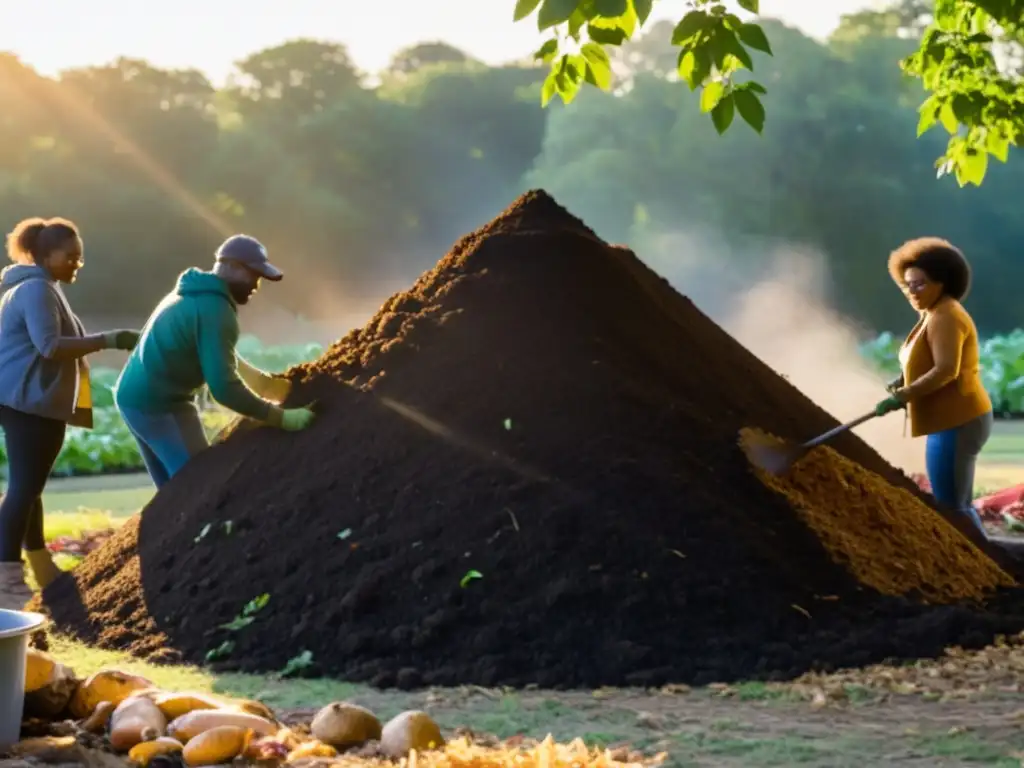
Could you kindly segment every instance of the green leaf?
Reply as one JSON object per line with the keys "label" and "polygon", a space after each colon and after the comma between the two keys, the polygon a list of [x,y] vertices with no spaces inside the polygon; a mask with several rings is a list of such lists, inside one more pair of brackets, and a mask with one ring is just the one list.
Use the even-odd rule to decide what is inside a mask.
{"label": "green leaf", "polygon": [[533,55],[534,59],[547,63],[551,62],[558,51],[558,40],[553,38],[546,41]]}
{"label": "green leaf", "polygon": [[649,17],[653,7],[654,0],[632,0],[632,2],[639,24],[642,25],[646,22]]}
{"label": "green leaf", "polygon": [[570,37],[579,42],[581,32],[583,27],[588,21],[586,14],[581,8],[577,8],[570,17],[568,23],[568,33]]}
{"label": "green leaf", "polygon": [[609,18],[599,17],[592,20],[588,29],[593,40],[604,44],[611,44],[594,36],[594,29],[611,30],[618,30],[624,40],[631,38],[635,32],[638,20],[632,4],[629,4],[625,13],[615,18]]}
{"label": "green leaf", "polygon": [[749,12],[755,14],[759,14],[759,0],[738,0],[738,5]]}
{"label": "green leaf", "polygon": [[1004,163],[1008,162],[1008,155],[1010,143],[1009,138],[992,128],[987,130],[986,141],[986,150],[994,156],[1000,161]]}
{"label": "green leaf", "polygon": [[719,63],[720,68],[724,75],[733,72],[741,65],[747,69],[752,71],[754,67],[752,58],[735,34],[723,29],[713,40],[714,50],[722,50],[725,54]]}
{"label": "green leaf", "polygon": [[978,186],[982,185],[987,169],[987,153],[973,148],[968,148],[960,157],[956,167],[957,180],[961,187],[969,183]]}
{"label": "green leaf", "polygon": [[763,106],[757,95],[749,89],[737,89],[733,95],[736,109],[744,121],[757,133],[761,134],[764,127],[766,114]]}
{"label": "green leaf", "polygon": [[709,14],[703,11],[697,10],[693,10],[686,14],[674,29],[671,39],[672,45],[680,45],[689,40],[699,33],[707,29],[712,25],[713,21]]}
{"label": "green leaf", "polygon": [[629,5],[629,0],[594,0],[595,15],[607,18],[616,18],[622,16],[627,12]]}
{"label": "green leaf", "polygon": [[919,108],[920,115],[917,130],[917,137],[920,137],[934,126],[938,119],[938,108],[936,98],[933,96],[927,99]]}
{"label": "green leaf", "polygon": [[518,22],[532,14],[540,4],[541,0],[517,0],[515,7],[513,18],[514,22]]}
{"label": "green leaf", "polygon": [[959,123],[954,113],[950,102],[946,101],[942,105],[939,111],[939,119],[949,134],[954,135],[959,131]]}
{"label": "green leaf", "polygon": [[546,107],[556,93],[557,89],[556,84],[556,72],[553,68],[545,78],[542,88],[542,96],[541,94],[542,107]]}
{"label": "green leaf", "polygon": [[695,91],[707,78],[711,71],[712,64],[710,54],[704,46],[694,49],[681,51],[678,60],[678,70],[681,78],[685,80],[689,86],[691,91]]}
{"label": "green leaf", "polygon": [[716,105],[711,111],[711,117],[715,128],[720,135],[724,133],[729,127],[733,121],[735,109],[733,94],[729,93],[720,99]]}
{"label": "green leaf", "polygon": [[953,114],[958,122],[968,125],[972,123],[974,119],[980,115],[980,105],[968,95],[961,93],[955,95],[950,103]]}
{"label": "green leaf", "polygon": [[483,577],[482,573],[476,570],[468,570],[460,580],[460,587],[464,588],[472,581],[484,578]]}
{"label": "green leaf", "polygon": [[725,93],[725,87],[722,81],[714,80],[705,85],[700,98],[700,107],[702,111],[706,113],[712,111],[722,99]]}
{"label": "green leaf", "polygon": [[758,24],[748,23],[739,27],[737,33],[742,43],[751,48],[768,54],[773,56],[770,44],[763,30]]}
{"label": "green leaf", "polygon": [[619,27],[604,27],[598,26],[592,21],[587,28],[588,37],[596,43],[603,45],[609,45],[618,46],[625,42],[627,38],[624,30]]}
{"label": "green leaf", "polygon": [[759,83],[755,81],[749,81],[742,84],[742,88],[762,95],[766,94],[767,90]]}
{"label": "green leaf", "polygon": [[612,80],[611,61],[605,50],[599,45],[589,41],[581,47],[581,52],[586,62],[586,78],[589,83],[606,91],[610,89]]}
{"label": "green leaf", "polygon": [[577,0],[543,0],[538,15],[538,28],[541,32],[551,27],[567,22],[572,15],[576,10],[578,4]]}
{"label": "green leaf", "polygon": [[570,104],[578,94],[585,77],[586,61],[583,56],[577,54],[563,56],[556,74],[556,89],[565,104]]}

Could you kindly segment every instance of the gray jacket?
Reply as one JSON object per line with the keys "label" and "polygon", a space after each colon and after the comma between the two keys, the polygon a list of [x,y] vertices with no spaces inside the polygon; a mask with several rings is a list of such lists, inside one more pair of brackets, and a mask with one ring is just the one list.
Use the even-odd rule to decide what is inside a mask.
{"label": "gray jacket", "polygon": [[80,337],[85,335],[84,327],[72,310],[60,287],[43,268],[32,265],[11,265],[0,271],[0,405],[27,413],[65,422],[74,426],[92,428],[92,412],[90,398],[77,406],[81,386],[89,387],[88,366],[84,359],[60,361],[50,359],[62,337]]}

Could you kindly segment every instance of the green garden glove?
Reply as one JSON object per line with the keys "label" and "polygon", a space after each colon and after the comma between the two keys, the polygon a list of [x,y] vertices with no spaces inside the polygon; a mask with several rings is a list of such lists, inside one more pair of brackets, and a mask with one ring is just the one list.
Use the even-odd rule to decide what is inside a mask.
{"label": "green garden glove", "polygon": [[903,401],[897,397],[892,396],[880,402],[876,405],[874,411],[876,416],[882,416],[895,411],[902,409],[905,405]]}
{"label": "green garden glove", "polygon": [[270,423],[286,431],[293,432],[301,431],[307,428],[315,420],[315,414],[311,408],[307,408],[283,409],[274,409],[271,413]]}
{"label": "green garden glove", "polygon": [[107,349],[115,349],[125,351],[132,351],[138,343],[141,333],[135,330],[122,329],[105,332],[102,335],[105,345]]}

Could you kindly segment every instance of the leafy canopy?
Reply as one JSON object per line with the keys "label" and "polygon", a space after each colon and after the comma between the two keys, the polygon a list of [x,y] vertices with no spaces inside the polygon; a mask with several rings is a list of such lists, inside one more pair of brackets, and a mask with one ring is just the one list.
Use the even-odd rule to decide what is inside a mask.
{"label": "leafy canopy", "polygon": [[[920,108],[919,136],[939,124],[950,134],[945,154],[936,161],[939,176],[953,173],[961,186],[982,184],[990,155],[1006,163],[1010,145],[1019,146],[1024,136],[1024,83],[1019,75],[1021,46],[1024,42],[1024,0],[935,0],[934,12],[917,51],[900,63],[906,73],[920,79],[929,95]],[[760,134],[767,116],[761,98],[767,90],[754,79],[736,77],[743,70],[754,72],[753,52],[773,55],[770,43],[760,25],[731,13],[722,0],[689,0],[690,9],[672,30],[671,43],[678,48],[677,73],[693,92],[700,89],[700,105],[721,135],[733,124],[736,115]],[[515,0],[514,21],[519,22],[535,15],[539,31],[550,30],[552,35],[533,55],[551,67],[542,87],[542,104],[546,106],[556,95],[569,104],[585,83],[609,91],[613,82],[612,62],[606,48],[620,46],[632,38],[648,19],[657,0]],[[735,0],[743,12],[759,14],[759,0]]]}

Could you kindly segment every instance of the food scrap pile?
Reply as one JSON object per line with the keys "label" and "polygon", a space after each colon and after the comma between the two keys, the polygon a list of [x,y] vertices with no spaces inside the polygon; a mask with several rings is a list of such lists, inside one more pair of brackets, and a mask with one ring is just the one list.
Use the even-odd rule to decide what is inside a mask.
{"label": "food scrap pile", "polygon": [[309,722],[286,722],[262,703],[195,692],[163,691],[143,677],[105,668],[82,680],[46,653],[30,649],[27,660],[23,739],[0,755],[0,760],[23,758],[49,764],[111,765],[102,755],[121,755],[133,768],[194,768],[235,763],[272,768],[291,764],[310,765],[312,759],[323,765],[360,767],[405,765],[409,768],[488,768],[514,764],[522,766],[577,766],[599,768],[642,768],[658,765],[666,756],[635,753],[623,760],[608,751],[587,748],[580,739],[568,744],[555,744],[550,737],[535,746],[481,743],[465,736],[446,741],[438,724],[424,711],[404,711],[383,724],[372,711],[353,703],[337,701],[322,707]]}
{"label": "food scrap pile", "polygon": [[[736,442],[740,428],[754,426],[784,436],[823,433],[837,422],[725,332],[626,248],[610,246],[542,191],[531,191],[482,228],[466,236],[407,290],[388,299],[365,327],[349,332],[318,360],[293,370],[297,402],[317,399],[321,418],[303,434],[242,428],[189,464],[136,518],[45,592],[45,608],[60,629],[92,644],[166,661],[185,660],[227,670],[277,672],[304,650],[310,655],[305,673],[404,688],[464,684],[557,687],[726,682],[742,678],[783,679],[811,670],[940,653],[949,644],[975,645],[1024,627],[1024,603],[995,613],[973,606],[932,606],[872,589],[834,555],[789,499],[757,478]],[[920,500],[927,496],[853,434],[833,443],[839,454]],[[935,588],[948,595],[953,575]]]}
{"label": "food scrap pile", "polygon": [[[892,486],[876,474],[855,463],[825,445],[810,452],[783,475],[774,475],[755,467],[754,472],[769,487],[784,497],[816,534],[835,559],[847,567],[861,582],[885,594],[918,596],[927,601],[938,603],[983,597],[999,587],[1013,586],[1015,580],[913,493]],[[778,439],[754,429],[741,430],[741,447],[752,441],[781,443]]]}

